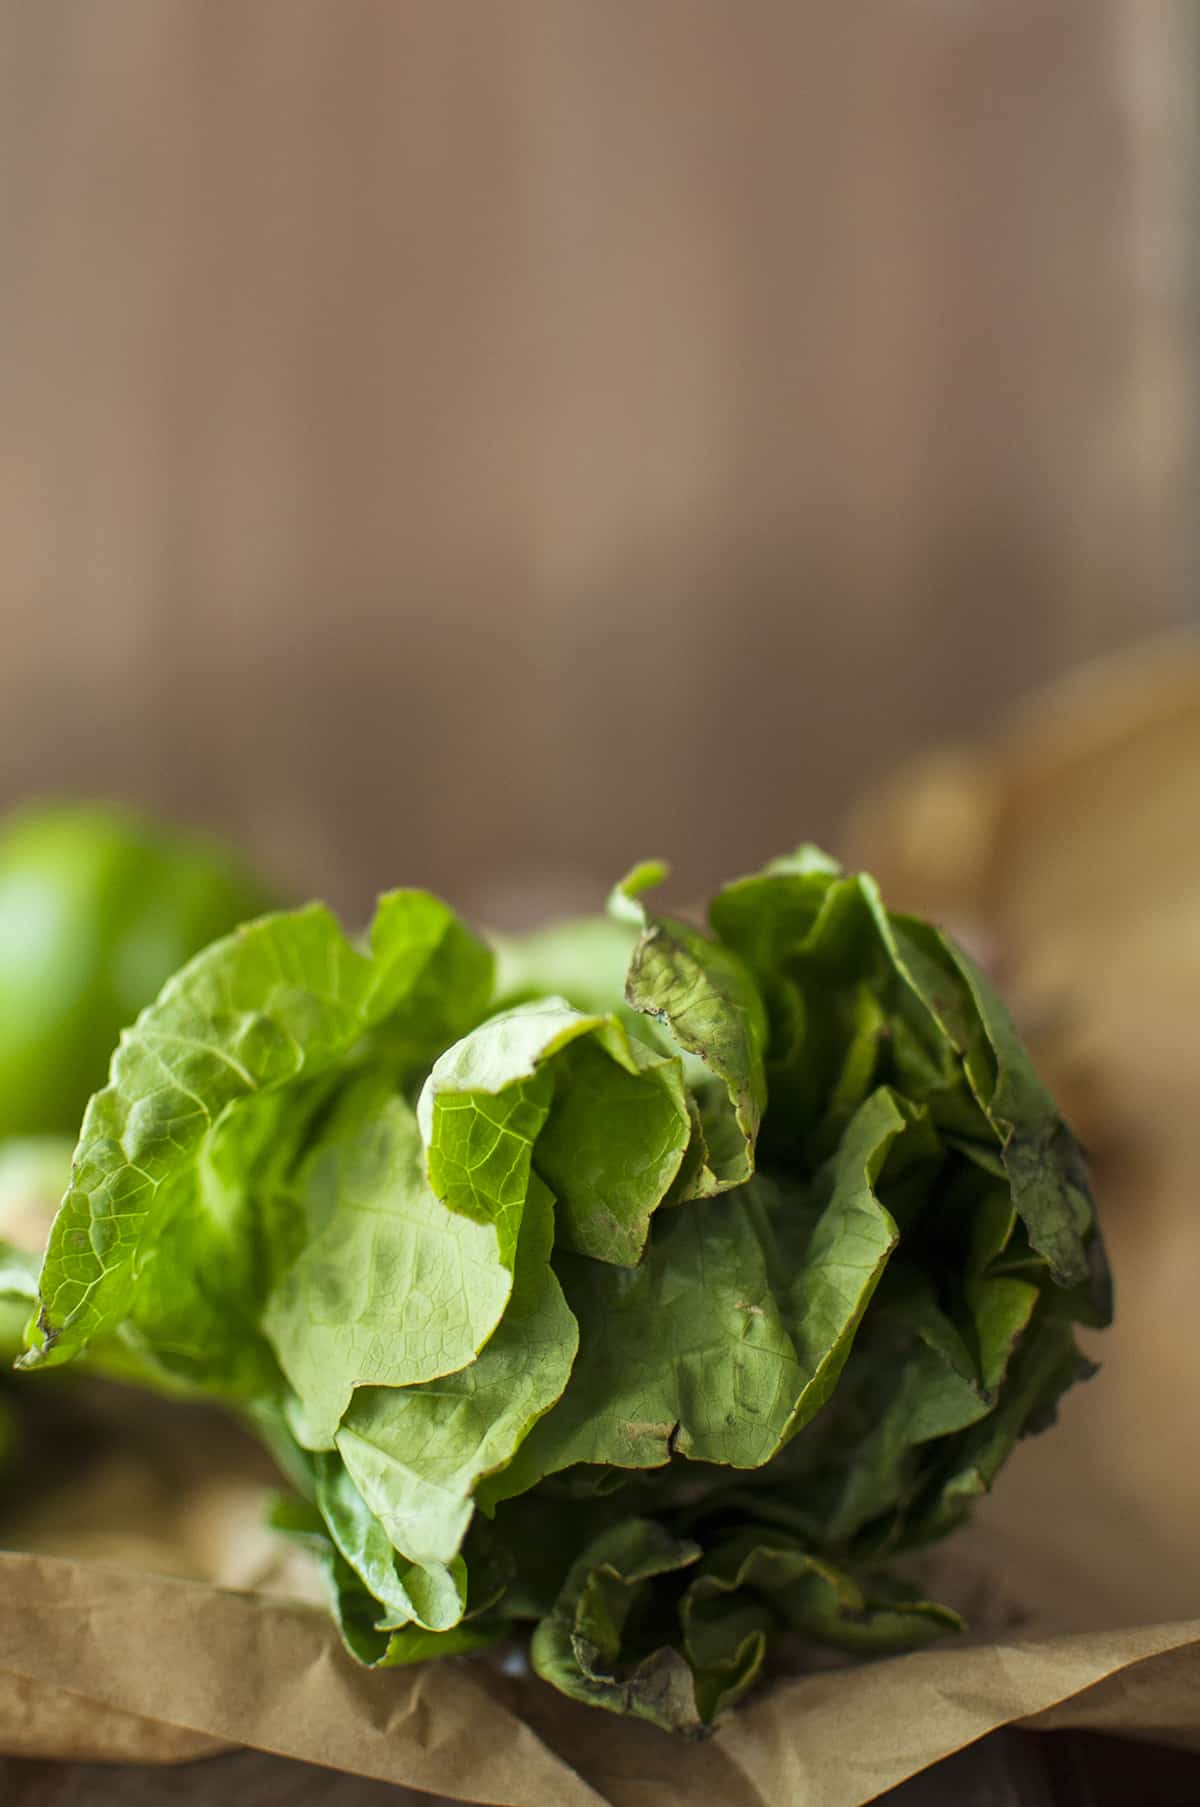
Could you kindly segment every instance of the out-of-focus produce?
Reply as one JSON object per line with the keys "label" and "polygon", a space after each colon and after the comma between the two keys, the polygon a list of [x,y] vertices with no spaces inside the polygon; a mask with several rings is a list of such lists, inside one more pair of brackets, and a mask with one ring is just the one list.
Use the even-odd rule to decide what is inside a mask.
{"label": "out-of-focus produce", "polygon": [[29,806],[0,823],[0,1137],[76,1132],[87,1098],[101,1084],[118,1034],[156,994],[164,980],[197,950],[241,921],[271,907],[267,890],[240,859],[216,841],[175,831],[115,804],[80,803]]}

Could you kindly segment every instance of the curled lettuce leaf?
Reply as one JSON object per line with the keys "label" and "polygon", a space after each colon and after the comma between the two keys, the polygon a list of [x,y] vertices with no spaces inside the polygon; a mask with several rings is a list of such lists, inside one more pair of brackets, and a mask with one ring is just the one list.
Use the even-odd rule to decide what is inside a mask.
{"label": "curled lettuce leaf", "polygon": [[663,1025],[670,1037],[699,1066],[701,1077],[696,1089],[702,1130],[699,1170],[689,1183],[688,1196],[709,1196],[751,1179],[755,1168],[755,1143],[766,1105],[764,1055],[768,1029],[765,1011],[751,974],[735,952],[683,922],[650,913],[641,901],[641,893],[665,877],[665,867],[650,862],[633,871],[613,894],[609,909],[621,919],[638,923],[643,930],[631,954],[624,992],[629,1007]]}
{"label": "curled lettuce leaf", "polygon": [[654,1602],[654,1583],[690,1567],[703,1554],[698,1543],[678,1539],[652,1520],[634,1519],[607,1530],[574,1562],[552,1611],[540,1621],[533,1635],[530,1657],[537,1672],[573,1698],[674,1729],[694,1732],[700,1725],[694,1677],[685,1656],[667,1643],[657,1644],[654,1634],[632,1641],[628,1636],[631,1626]]}
{"label": "curled lettuce leaf", "polygon": [[636,1266],[646,1243],[651,1215],[672,1189],[692,1139],[693,1125],[679,1062],[632,1039],[616,1016],[586,1016],[556,997],[510,1009],[488,1020],[437,1061],[421,1094],[417,1112],[427,1148],[430,1184],[452,1211],[493,1226],[504,1259],[512,1261],[532,1180],[539,1173],[557,1197],[557,1240],[598,1261]]}
{"label": "curled lettuce leaf", "polygon": [[759,1675],[772,1640],[785,1630],[859,1655],[917,1648],[962,1626],[958,1616],[885,1577],[852,1573],[768,1525],[748,1524],[709,1545],[673,1534],[655,1520],[636,1518],[617,1522],[588,1543],[572,1565],[550,1610],[540,1619],[531,1642],[531,1660],[538,1674],[572,1697],[613,1712],[643,1718],[666,1729],[697,1735],[745,1693]]}

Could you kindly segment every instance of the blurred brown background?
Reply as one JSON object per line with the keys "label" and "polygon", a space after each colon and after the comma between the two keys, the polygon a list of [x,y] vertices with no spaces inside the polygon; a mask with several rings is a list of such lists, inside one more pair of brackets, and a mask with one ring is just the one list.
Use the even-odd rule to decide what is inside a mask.
{"label": "blurred brown background", "polygon": [[292,883],[357,909],[384,883],[426,882],[503,920],[535,890],[580,897],[650,850],[673,857],[681,885],[699,886],[832,825],[863,782],[926,738],[963,731],[1029,683],[1184,618],[1192,567],[1188,512],[1195,365],[1187,262],[1193,30],[1187,7],[1157,0],[846,0],[834,7],[727,0],[241,0],[0,0],[0,802],[52,789],[113,791],[234,833]]}

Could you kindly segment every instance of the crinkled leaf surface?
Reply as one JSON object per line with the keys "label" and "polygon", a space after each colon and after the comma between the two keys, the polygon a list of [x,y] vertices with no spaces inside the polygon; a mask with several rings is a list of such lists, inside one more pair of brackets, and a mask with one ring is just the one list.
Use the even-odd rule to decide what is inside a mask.
{"label": "crinkled leaf surface", "polygon": [[697,1731],[701,1725],[693,1675],[685,1657],[667,1643],[629,1650],[626,1635],[631,1617],[651,1597],[656,1579],[685,1570],[702,1554],[697,1544],[673,1537],[655,1521],[634,1519],[621,1523],[597,1538],[574,1563],[552,1613],[538,1624],[531,1645],[531,1661],[536,1672],[569,1696],[614,1712],[632,1714],[670,1730]]}
{"label": "crinkled leaf surface", "polygon": [[553,1233],[553,1200],[535,1176],[524,1213],[511,1301],[500,1325],[475,1362],[428,1385],[399,1389],[367,1388],[357,1395],[337,1435],[337,1447],[351,1476],[396,1549],[419,1561],[449,1563],[457,1555],[472,1514],[472,1497],[479,1479],[505,1466],[535,1423],[560,1397],[568,1381],[578,1345],[578,1329],[549,1263]]}
{"label": "crinkled leaf surface", "polygon": [[684,1161],[692,1134],[692,1118],[678,1061],[656,1053],[630,1037],[617,1018],[587,1016],[555,998],[516,1007],[491,1018],[436,1062],[418,1105],[432,1188],[455,1212],[495,1227],[503,1258],[512,1262],[535,1167],[556,1196],[558,1241],[600,1262],[635,1264],[644,1248],[652,1214],[665,1198]]}
{"label": "crinkled leaf surface", "polygon": [[466,1368],[500,1322],[512,1289],[512,1271],[500,1257],[495,1228],[449,1210],[435,1195],[426,1176],[424,1151],[414,1113],[385,1075],[369,1070],[342,1092],[288,1184],[302,1221],[287,1234],[299,1252],[267,1295],[262,1325],[296,1397],[291,1419],[302,1443],[313,1449],[329,1449],[356,1387],[403,1388]]}
{"label": "crinkled leaf surface", "polygon": [[567,1300],[580,1323],[581,1358],[561,1402],[534,1429],[492,1498],[580,1462],[640,1468],[665,1464],[674,1450],[698,1460],[750,1469],[766,1462],[826,1401],[896,1239],[896,1226],[873,1188],[893,1143],[905,1128],[905,1116],[885,1090],[863,1105],[836,1161],[818,1177],[807,1200],[790,1197],[764,1180],[669,1213],[658,1222],[651,1245],[638,1268],[623,1272],[566,1256],[557,1263]]}
{"label": "crinkled leaf surface", "polygon": [[801,859],[798,870],[783,861],[722,891],[711,906],[717,932],[741,953],[762,987],[773,1017],[768,1076],[774,1113],[786,1101],[786,1121],[828,1139],[866,1084],[882,1080],[927,1103],[942,1133],[953,1135],[984,1164],[1000,1161],[1034,1248],[1046,1259],[1058,1286],[1090,1282],[1097,1322],[1108,1316],[1107,1274],[1080,1153],[1016,1035],[1009,1015],[982,974],[949,938],[914,918],[888,917],[873,881],[862,875],[847,876]]}
{"label": "crinkled leaf surface", "polygon": [[1111,1292],[1080,1151],[1023,1049],[1008,1012],[980,971],[948,938],[918,919],[901,918],[893,925],[897,946],[911,981],[962,1058],[969,1082],[995,1136],[1016,1208],[1025,1223],[1033,1248],[1046,1259],[1056,1284],[1064,1287],[1089,1282],[1098,1322],[1107,1322],[1111,1312]]}
{"label": "crinkled leaf surface", "polygon": [[[187,1311],[168,1307],[176,1284],[186,1285],[203,1321],[203,1286],[221,1286],[221,1306],[236,1314],[253,1312],[257,1260],[245,1202],[257,1137],[247,1134],[235,1175],[221,1174],[212,1188],[202,1184],[202,1169],[215,1137],[237,1139],[233,1119],[271,1093],[316,1081],[349,1062],[370,1032],[386,1022],[389,1037],[399,1037],[405,1014],[427,1017],[429,969],[452,937],[462,961],[459,924],[445,905],[423,893],[396,892],[380,900],[367,953],[352,945],[333,916],[321,906],[261,919],[206,950],[183,968],[122,1038],[108,1084],[88,1105],[68,1191],[53,1228],[42,1275],[40,1331],[26,1363],[65,1360],[130,1313],[146,1264],[153,1258],[168,1269],[159,1289],[176,1333],[187,1335]],[[201,1324],[200,1347],[219,1331],[218,1311]],[[485,971],[490,957],[480,948],[479,971]]]}
{"label": "crinkled leaf surface", "polygon": [[631,1008],[663,1025],[673,1039],[712,1079],[700,1089],[698,1101],[703,1133],[698,1170],[689,1177],[684,1196],[708,1196],[744,1182],[754,1173],[755,1145],[767,1100],[764,1058],[767,1035],[766,1013],[752,975],[736,953],[683,922],[651,913],[641,901],[641,892],[662,877],[663,868],[650,864],[635,870],[614,893],[614,907],[622,917],[641,921],[642,933],[632,954],[624,993]]}
{"label": "crinkled leaf surface", "polygon": [[908,1587],[867,1573],[857,1575],[769,1525],[750,1523],[718,1540],[704,1555],[679,1604],[679,1615],[688,1657],[699,1673],[729,1667],[731,1632],[742,1638],[743,1614],[751,1600],[769,1608],[774,1620],[813,1639],[858,1652],[883,1652],[915,1648],[963,1627],[956,1613],[925,1599]]}
{"label": "crinkled leaf surface", "polygon": [[758,1677],[770,1636],[782,1627],[862,1655],[914,1648],[962,1628],[957,1615],[884,1576],[859,1575],[821,1556],[773,1526],[751,1523],[718,1538],[707,1550],[695,1538],[675,1536],[656,1519],[630,1518],[618,1521],[588,1542],[573,1564],[553,1606],[535,1630],[530,1653],[536,1672],[573,1697],[612,1711],[639,1716],[670,1730],[696,1733],[736,1701]]}

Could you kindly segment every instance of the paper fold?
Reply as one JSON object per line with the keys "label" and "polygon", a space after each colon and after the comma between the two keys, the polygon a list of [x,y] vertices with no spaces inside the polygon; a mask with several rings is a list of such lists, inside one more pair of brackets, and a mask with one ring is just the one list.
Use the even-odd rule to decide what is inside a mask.
{"label": "paper fold", "polygon": [[73,1756],[172,1760],[243,1745],[489,1807],[688,1807],[699,1799],[719,1799],[730,1807],[855,1807],[1005,1724],[1098,1729],[1200,1745],[1200,1622],[934,1650],[860,1667],[779,1682],[749,1702],[704,1743],[690,1743],[571,1704],[535,1681],[516,1681],[479,1662],[446,1662],[405,1671],[369,1672],[347,1658],[326,1615],[309,1605],[63,1558],[0,1554],[0,1746],[9,1751],[52,1748]]}

